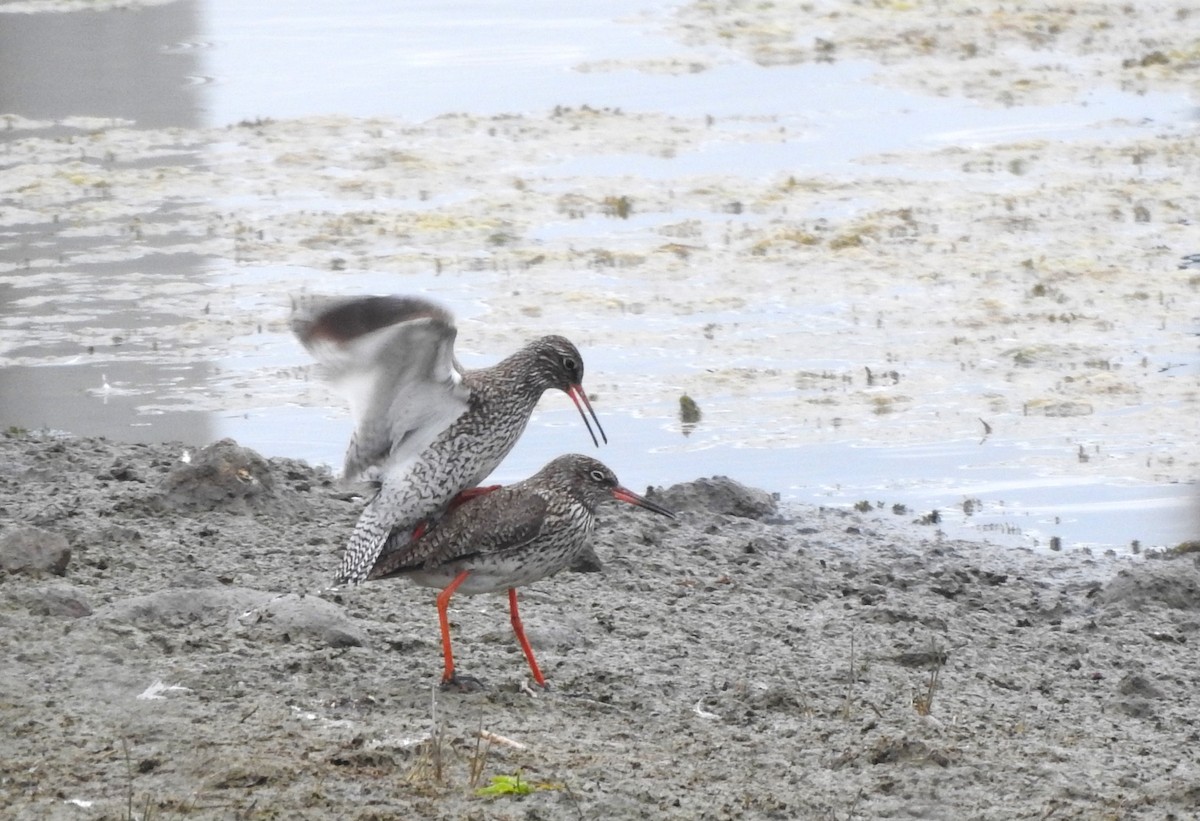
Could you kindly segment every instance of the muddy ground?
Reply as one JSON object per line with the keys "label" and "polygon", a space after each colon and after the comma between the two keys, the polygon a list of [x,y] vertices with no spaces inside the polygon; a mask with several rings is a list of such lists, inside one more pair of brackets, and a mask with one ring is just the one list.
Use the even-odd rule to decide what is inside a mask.
{"label": "muddy ground", "polygon": [[[523,591],[523,617],[553,691],[533,697],[525,691],[528,670],[509,629],[503,596],[458,598],[452,610],[459,668],[489,683],[480,694],[439,693],[440,653],[432,593],[398,581],[347,590],[324,590],[363,500],[320,468],[259,456],[227,442],[187,456],[181,445],[134,445],[13,433],[0,437],[0,636],[0,814],[13,819],[130,818],[1191,818],[1200,800],[1194,695],[1200,682],[1200,570],[1194,556],[1113,558],[1084,552],[1038,553],[949,540],[888,510],[778,509],[772,495],[711,478],[654,492],[680,514],[674,523],[636,510],[606,510],[596,541],[602,572],[562,574]],[[478,789],[518,775],[529,794],[480,795]],[[479,742],[480,730],[507,739]]]}

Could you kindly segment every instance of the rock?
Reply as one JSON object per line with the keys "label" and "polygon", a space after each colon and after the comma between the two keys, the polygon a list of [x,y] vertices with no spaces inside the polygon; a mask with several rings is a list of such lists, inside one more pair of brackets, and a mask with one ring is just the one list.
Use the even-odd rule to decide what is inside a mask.
{"label": "rock", "polygon": [[174,510],[195,511],[221,510],[238,513],[251,513],[266,510],[284,512],[295,507],[295,493],[277,486],[268,462],[255,452],[240,446],[230,439],[223,439],[197,452],[189,463],[181,462],[170,471],[161,483],[161,506]]}
{"label": "rock", "polygon": [[362,646],[365,642],[360,632],[339,606],[317,596],[293,594],[274,595],[270,600],[239,616],[238,621],[251,635],[260,634],[273,640],[290,641],[294,636],[303,635],[315,638],[326,646],[337,648]]}
{"label": "rock", "polygon": [[150,629],[163,626],[175,628],[197,623],[206,624],[234,624],[240,615],[264,604],[276,595],[270,592],[238,587],[216,587],[212,588],[172,588],[116,601],[97,610],[95,616],[96,620],[126,622]]}
{"label": "rock", "polygon": [[[947,767],[952,761],[952,757],[942,750],[931,746],[922,740],[904,737],[898,738],[883,736],[876,741],[872,748],[866,751],[868,761],[874,766],[909,763],[924,764],[934,764],[941,767]],[[842,763],[835,760],[835,769]]]}
{"label": "rock", "polygon": [[1123,604],[1139,609],[1148,605],[1156,605],[1179,610],[1200,610],[1200,571],[1192,564],[1177,561],[1166,563],[1149,563],[1120,571],[1097,595],[1098,602],[1109,605]]}
{"label": "rock", "polygon": [[717,476],[674,485],[666,489],[651,488],[647,493],[648,497],[674,511],[694,511],[728,515],[752,519],[765,519],[776,515],[778,509],[776,497],[766,491],[748,487],[725,476]]}
{"label": "rock", "polygon": [[1131,673],[1122,678],[1118,685],[1118,692],[1122,695],[1140,697],[1146,699],[1162,699],[1164,695],[1162,691],[1141,674]]}
{"label": "rock", "polygon": [[254,637],[285,642],[304,636],[314,638],[324,645],[334,647],[361,646],[364,642],[360,631],[340,607],[319,597],[277,593],[241,587],[217,587],[213,588],[174,588],[131,598],[108,605],[95,614],[96,619],[133,623],[146,629],[161,627],[178,628],[193,624],[224,625]]}
{"label": "rock", "polygon": [[80,618],[91,614],[92,610],[82,591],[72,586],[59,584],[32,588],[15,593],[15,598],[25,607],[31,615],[38,616],[72,619]]}
{"label": "rock", "polygon": [[49,574],[61,576],[65,573],[71,557],[71,549],[65,537],[60,534],[29,526],[18,526],[0,535],[0,568],[11,574],[38,576]]}
{"label": "rock", "polygon": [[363,646],[364,642],[363,638],[359,634],[349,632],[340,628],[332,627],[320,633],[319,638],[326,646],[337,649]]}
{"label": "rock", "polygon": [[1146,719],[1152,719],[1155,715],[1154,706],[1146,699],[1133,697],[1115,701],[1113,705],[1116,710],[1123,714],[1133,718]]}

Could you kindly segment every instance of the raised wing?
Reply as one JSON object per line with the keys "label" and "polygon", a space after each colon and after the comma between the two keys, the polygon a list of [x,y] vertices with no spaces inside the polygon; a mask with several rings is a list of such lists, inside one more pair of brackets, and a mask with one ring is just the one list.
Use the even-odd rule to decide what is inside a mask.
{"label": "raised wing", "polygon": [[410,541],[405,533],[394,533],[389,539],[368,578],[373,579],[384,578],[411,570],[433,567],[453,561],[487,553],[501,552],[522,547],[540,535],[545,519],[547,503],[541,496],[518,488],[506,487],[476,498],[457,508],[417,541]]}
{"label": "raised wing", "polygon": [[294,317],[291,325],[298,338],[322,366],[323,376],[348,398],[356,426],[348,448],[344,472],[347,480],[375,479],[386,465],[404,461],[422,451],[436,436],[462,414],[467,407],[468,391],[461,383],[462,370],[452,353],[456,332],[452,315],[441,307],[421,299],[402,297],[370,297],[320,301]]}

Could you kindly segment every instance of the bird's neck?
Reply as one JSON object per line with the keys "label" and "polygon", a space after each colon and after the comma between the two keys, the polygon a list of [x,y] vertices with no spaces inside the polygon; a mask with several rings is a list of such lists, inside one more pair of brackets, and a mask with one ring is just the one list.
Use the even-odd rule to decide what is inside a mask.
{"label": "bird's neck", "polygon": [[542,394],[549,386],[539,372],[537,365],[537,357],[533,347],[529,344],[493,366],[467,371],[464,375],[464,382],[472,389],[483,386],[499,393],[507,395],[519,394],[527,399],[531,404],[535,404]]}

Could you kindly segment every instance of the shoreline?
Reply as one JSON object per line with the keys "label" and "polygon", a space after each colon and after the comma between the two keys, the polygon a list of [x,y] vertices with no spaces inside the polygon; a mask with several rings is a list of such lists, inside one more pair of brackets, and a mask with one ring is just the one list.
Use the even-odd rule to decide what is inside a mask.
{"label": "shoreline", "polygon": [[[145,425],[156,442],[186,428],[203,441],[229,436],[262,449],[273,432],[339,442],[346,433],[325,419],[343,406],[307,369],[309,362],[287,330],[288,295],[412,292],[438,298],[461,317],[462,355],[488,357],[547,331],[565,334],[588,352],[588,387],[642,439],[613,442],[625,464],[696,458],[681,479],[717,472],[746,452],[776,465],[770,482],[784,483],[788,464],[816,456],[825,462],[799,481],[862,488],[861,498],[914,506],[932,482],[986,503],[999,526],[1023,527],[1034,508],[1034,537],[1091,543],[1090,534],[1054,533],[1046,522],[1111,514],[1114,547],[1186,538],[1194,520],[1160,536],[1166,495],[1200,477],[1200,439],[1178,421],[1196,417],[1196,269],[1180,267],[1198,251],[1190,214],[1200,213],[1200,140],[1193,109],[1195,55],[1169,39],[1179,31],[1172,3],[1148,2],[1132,26],[1126,4],[1094,0],[1073,14],[1059,9],[947,8],[930,17],[905,4],[820,7],[721,0],[605,28],[664,28],[663,51],[704,59],[565,62],[563,77],[687,78],[687,89],[722,89],[734,71],[747,89],[833,81],[836,96],[774,97],[709,112],[580,104],[566,81],[563,105],[407,120],[402,116],[261,116],[213,127],[142,129],[129,120],[66,116],[55,122],[7,116],[0,222],[19,239],[0,267],[12,310],[0,323],[0,376],[14,412],[4,423],[80,430],[83,420]],[[677,403],[686,393],[705,415],[684,444]],[[985,449],[938,450],[981,434],[994,431]],[[873,450],[856,464],[834,448],[847,441]],[[908,498],[876,500],[872,486],[894,482]],[[530,473],[550,455],[535,451],[518,470]],[[874,54],[885,60],[870,77],[861,61]],[[910,450],[899,459],[873,458],[899,445]],[[881,49],[881,31],[905,32]],[[881,130],[895,139],[858,141]]]}

